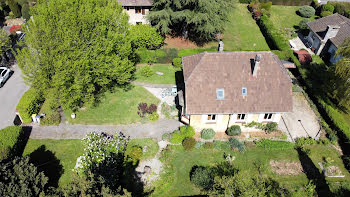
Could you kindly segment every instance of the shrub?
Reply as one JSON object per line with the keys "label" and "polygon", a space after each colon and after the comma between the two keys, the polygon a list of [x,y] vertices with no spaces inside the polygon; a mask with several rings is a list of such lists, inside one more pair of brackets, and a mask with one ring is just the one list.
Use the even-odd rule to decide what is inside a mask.
{"label": "shrub", "polygon": [[213,139],[215,137],[216,133],[213,129],[209,128],[210,129],[203,129],[201,132],[201,138],[204,139],[208,139],[206,140],[210,139]]}
{"label": "shrub", "polygon": [[45,97],[45,101],[43,104],[39,113],[44,113],[45,115],[42,119],[40,123],[40,124],[45,125],[57,125],[60,123],[61,119],[60,114],[58,111],[58,107],[59,107],[57,95],[55,94],[53,90],[49,90]]}
{"label": "shrub", "polygon": [[204,144],[204,148],[207,149],[213,149],[214,147],[214,143],[212,142],[205,142]]}
{"label": "shrub", "polygon": [[322,11],[320,15],[322,16],[320,17],[324,17],[332,15],[333,13],[329,11]]}
{"label": "shrub", "polygon": [[172,65],[176,68],[182,68],[182,59],[180,58],[174,58],[172,61]]}
{"label": "shrub", "polygon": [[195,135],[195,131],[194,131],[193,127],[189,126],[183,126],[178,130],[174,131],[171,135],[171,137],[170,142],[175,144],[179,144],[180,143],[187,137],[193,137]]}
{"label": "shrub", "polygon": [[321,10],[323,11],[321,12],[328,11],[332,13],[333,13],[334,9],[335,9],[333,5],[329,4],[325,4],[323,5]]}
{"label": "shrub", "polygon": [[182,144],[184,148],[186,151],[190,151],[194,148],[196,144],[196,140],[192,137],[187,137],[183,140]]}
{"label": "shrub", "polygon": [[156,112],[157,110],[157,106],[154,104],[152,104],[148,106],[148,104],[146,103],[139,103],[138,108],[138,112],[137,112],[140,117],[145,117],[146,115],[150,115]]}
{"label": "shrub", "polygon": [[20,154],[20,151],[23,139],[23,131],[21,126],[9,126],[5,128],[0,130],[0,160],[6,159],[17,155]]}
{"label": "shrub", "polygon": [[157,112],[154,112],[148,116],[148,120],[152,121],[153,122],[157,121],[159,118],[159,116]]}
{"label": "shrub", "polygon": [[142,148],[138,146],[135,146],[131,147],[132,148],[126,150],[125,155],[127,156],[127,160],[131,161],[134,165],[138,163],[137,162],[141,160],[143,154],[142,149]]}
{"label": "shrub", "polygon": [[307,19],[303,19],[299,22],[299,26],[298,24],[300,30],[304,30],[308,29],[307,23],[311,20]]}
{"label": "shrub", "polygon": [[195,147],[196,149],[200,149],[204,144],[204,142],[198,141],[197,140]]}
{"label": "shrub", "polygon": [[144,24],[140,24],[138,25],[132,25],[130,30],[130,34],[129,37],[131,38],[131,42],[133,46],[133,48],[141,48],[154,49],[160,47],[160,46],[163,42],[164,38],[157,32],[155,28],[149,25]]}
{"label": "shrub", "polygon": [[139,68],[139,73],[140,71],[141,76],[146,77],[151,77],[154,73],[153,69],[148,65],[144,66],[143,66]]}
{"label": "shrub", "polygon": [[277,130],[278,128],[278,124],[275,122],[270,122],[268,123],[263,126],[263,130],[269,133]]}
{"label": "shrub", "polygon": [[303,6],[299,8],[298,11],[301,16],[307,18],[309,18],[315,15],[315,9],[313,7],[309,6]]}
{"label": "shrub", "polygon": [[328,4],[330,4],[334,6],[334,12],[340,14],[349,18],[350,16],[350,2],[339,2],[331,1],[333,2],[328,2]]}
{"label": "shrub", "polygon": [[37,114],[39,111],[44,100],[41,94],[37,92],[34,88],[30,88],[27,92],[24,93],[18,104],[16,108],[18,111],[24,123],[28,123],[32,122],[32,114]]}
{"label": "shrub", "polygon": [[230,127],[229,127],[226,132],[228,134],[226,135],[233,136],[239,136],[241,133],[241,129],[239,125],[234,125]]}
{"label": "shrub", "polygon": [[319,2],[317,1],[319,0],[313,0],[311,4],[311,5],[315,10],[319,8],[321,6]]}
{"label": "shrub", "polygon": [[167,55],[165,51],[160,49],[154,50],[148,50],[144,48],[141,48],[136,50],[136,54],[138,59],[137,62],[139,63],[143,63],[152,64],[158,62],[158,59],[164,57],[168,56]]}
{"label": "shrub", "polygon": [[230,138],[229,141],[231,148],[233,149],[235,148],[239,150],[239,152],[243,152],[245,151],[245,147],[244,144],[237,139],[235,138]]}
{"label": "shrub", "polygon": [[189,126],[181,126],[180,129],[180,133],[185,137],[193,137],[195,135],[195,131],[193,127]]}
{"label": "shrub", "polygon": [[265,3],[261,3],[260,5],[260,9],[264,9],[265,10],[270,11],[272,4],[272,2],[267,2]]}
{"label": "shrub", "polygon": [[214,180],[214,176],[213,178],[211,171],[209,171],[211,170],[201,166],[199,167],[196,166],[192,168],[192,171],[190,175],[190,179],[193,184],[199,188],[208,189],[212,187]]}
{"label": "shrub", "polygon": [[296,141],[295,146],[297,147],[301,147],[305,145],[310,145],[317,144],[317,141],[312,138],[308,137],[300,137],[302,138],[297,138]]}
{"label": "shrub", "polygon": [[292,149],[294,148],[294,144],[290,142],[284,141],[277,141],[266,139],[262,139],[257,141],[256,140],[256,145],[259,147],[269,150],[285,150]]}
{"label": "shrub", "polygon": [[171,134],[169,133],[164,133],[162,136],[162,140],[165,140],[163,141],[168,140],[169,140],[171,136]]}

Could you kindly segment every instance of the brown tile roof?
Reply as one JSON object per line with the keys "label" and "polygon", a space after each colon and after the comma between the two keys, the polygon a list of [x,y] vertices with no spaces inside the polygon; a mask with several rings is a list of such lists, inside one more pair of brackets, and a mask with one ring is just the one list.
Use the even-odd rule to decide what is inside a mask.
{"label": "brown tile roof", "polygon": [[328,25],[336,25],[340,26],[340,28],[336,36],[330,39],[330,40],[334,45],[338,47],[343,43],[345,39],[350,37],[350,19],[341,15],[337,13],[334,13],[336,14],[312,21],[307,23],[307,24],[312,31],[322,40],[326,34],[326,30]]}
{"label": "brown tile roof", "polygon": [[[271,52],[220,52],[208,53],[206,52],[190,56],[183,57],[183,70],[185,82],[185,114],[221,114],[259,112],[287,112],[292,111],[292,87],[291,80],[281,61],[276,55]],[[261,54],[260,69],[258,70],[257,77],[252,77],[251,59],[254,59],[257,54]],[[224,100],[217,100],[216,95],[216,89],[224,88]],[[247,96],[242,96],[242,87],[247,87]]]}
{"label": "brown tile roof", "polygon": [[151,0],[118,0],[118,3],[119,1],[122,5],[123,6],[151,6],[153,5],[153,1]]}

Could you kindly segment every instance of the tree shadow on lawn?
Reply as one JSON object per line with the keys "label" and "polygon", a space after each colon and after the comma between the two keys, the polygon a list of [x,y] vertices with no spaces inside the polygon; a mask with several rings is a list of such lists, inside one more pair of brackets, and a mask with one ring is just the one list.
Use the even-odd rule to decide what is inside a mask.
{"label": "tree shadow on lawn", "polygon": [[298,153],[299,159],[301,163],[303,170],[307,177],[310,181],[313,181],[316,186],[316,191],[318,195],[318,196],[322,197],[323,196],[333,196],[328,185],[324,175],[322,172],[321,174],[319,170],[308,155],[303,151],[299,148],[297,149]]}
{"label": "tree shadow on lawn", "polygon": [[63,166],[60,164],[60,160],[56,157],[54,153],[49,150],[47,150],[45,145],[42,145],[37,149],[30,154],[30,162],[34,164],[38,169],[38,171],[42,171],[49,178],[48,185],[49,186],[55,187],[57,188],[58,186],[58,182],[60,178],[64,172]]}

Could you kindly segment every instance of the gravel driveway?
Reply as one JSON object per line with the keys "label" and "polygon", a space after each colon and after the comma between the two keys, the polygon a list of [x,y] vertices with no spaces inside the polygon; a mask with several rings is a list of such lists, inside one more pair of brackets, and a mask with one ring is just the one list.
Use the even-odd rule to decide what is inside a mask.
{"label": "gravel driveway", "polygon": [[28,86],[24,84],[24,81],[21,76],[21,71],[17,65],[13,65],[12,70],[14,71],[13,75],[9,78],[2,88],[0,88],[0,101],[1,105],[0,110],[0,129],[4,128],[8,126],[13,125],[13,122],[15,118],[15,112],[16,106],[25,91],[29,88]]}
{"label": "gravel driveway", "polygon": [[317,117],[314,113],[309,104],[302,93],[298,93],[294,92],[293,95],[293,112],[287,113],[283,115],[281,120],[279,124],[279,129],[285,132],[291,142],[293,138],[294,140],[299,137],[310,137],[315,138],[318,133],[320,129],[320,125],[318,121],[317,122]]}

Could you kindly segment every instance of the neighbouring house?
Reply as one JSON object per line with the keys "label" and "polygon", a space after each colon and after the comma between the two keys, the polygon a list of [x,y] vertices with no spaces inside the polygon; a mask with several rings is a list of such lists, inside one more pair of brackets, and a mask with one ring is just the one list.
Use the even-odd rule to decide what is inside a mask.
{"label": "neighbouring house", "polygon": [[269,51],[251,52],[238,51],[236,52],[206,52],[181,58],[183,63],[184,87],[184,101],[182,102],[182,112],[181,121],[192,126],[198,131],[204,128],[211,128],[218,132],[225,132],[229,126],[234,125],[244,126],[245,124],[253,121],[262,123],[275,122],[279,122],[282,114],[288,112],[292,112],[292,83],[286,68],[292,68],[291,62],[283,62],[273,53]]}
{"label": "neighbouring house", "polygon": [[322,55],[328,58],[332,63],[336,63],[341,57],[335,55],[338,48],[345,40],[345,39],[350,38],[350,19],[341,15],[337,13],[336,14],[312,21],[307,23],[310,30],[309,34],[306,38],[306,46],[310,48],[314,51],[316,55]]}
{"label": "neighbouring house", "polygon": [[129,19],[129,23],[132,24],[149,24],[145,16],[146,16],[151,8],[152,8],[153,2],[152,0],[117,0],[121,3],[125,10],[128,14],[130,18]]}

